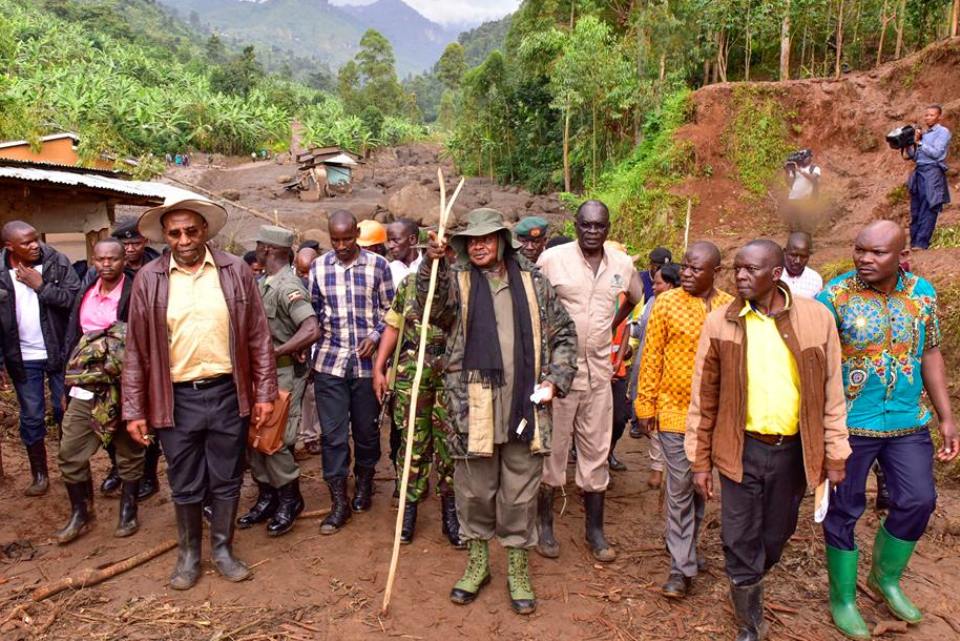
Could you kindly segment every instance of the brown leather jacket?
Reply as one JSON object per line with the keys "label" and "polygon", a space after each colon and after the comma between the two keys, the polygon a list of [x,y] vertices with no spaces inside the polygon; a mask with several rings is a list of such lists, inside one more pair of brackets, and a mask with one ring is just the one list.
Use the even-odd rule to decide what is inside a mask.
{"label": "brown leather jacket", "polygon": [[[694,472],[709,472],[715,465],[721,474],[738,483],[743,479],[742,455],[745,436],[747,393],[747,375],[745,322],[740,313],[746,303],[738,296],[732,303],[714,310],[708,317],[702,331],[695,366],[685,440],[686,453]],[[825,306],[816,300],[794,297],[789,307],[774,316],[778,328],[797,365],[800,378],[801,402],[799,428],[807,483],[812,487],[820,484],[827,470],[842,470],[851,452],[846,424],[846,411],[840,354],[841,349],[835,321]],[[788,287],[781,282],[780,287],[788,291]]]}
{"label": "brown leather jacket", "polygon": [[[161,257],[147,264],[137,274],[131,295],[126,347],[122,377],[122,417],[126,421],[145,419],[151,428],[173,427],[173,390],[170,371],[167,317],[170,253],[166,251]],[[271,402],[277,398],[277,376],[271,336],[258,288],[252,273],[239,258],[211,248],[229,313],[231,355],[241,417],[249,415],[253,404],[259,402]]]}

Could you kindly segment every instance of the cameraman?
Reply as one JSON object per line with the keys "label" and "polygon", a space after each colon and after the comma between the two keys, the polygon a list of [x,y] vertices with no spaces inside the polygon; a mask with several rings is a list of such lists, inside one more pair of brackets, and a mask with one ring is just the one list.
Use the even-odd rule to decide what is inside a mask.
{"label": "cameraman", "polygon": [[946,158],[952,133],[940,123],[943,109],[939,104],[927,106],[924,117],[925,128],[917,128],[916,133],[916,145],[906,149],[907,158],[915,161],[916,166],[906,183],[911,196],[911,214],[910,233],[911,249],[928,249],[938,218],[944,204],[950,202],[946,173]]}
{"label": "cameraman", "polygon": [[798,201],[810,198],[816,199],[818,196],[821,171],[820,167],[812,163],[813,152],[809,149],[804,149],[791,155],[784,167],[786,183],[790,188],[788,199],[792,201]]}

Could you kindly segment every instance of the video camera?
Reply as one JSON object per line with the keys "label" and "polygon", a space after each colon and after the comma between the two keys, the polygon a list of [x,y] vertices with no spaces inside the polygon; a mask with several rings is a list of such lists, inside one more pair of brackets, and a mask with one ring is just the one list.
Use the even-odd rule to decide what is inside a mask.
{"label": "video camera", "polygon": [[902,151],[916,144],[916,130],[913,125],[907,124],[892,130],[886,136],[886,140],[890,148]]}
{"label": "video camera", "polygon": [[813,154],[812,150],[807,148],[805,149],[798,150],[789,154],[785,164],[788,169],[792,165],[794,169],[799,166],[803,166],[807,164],[812,160]]}

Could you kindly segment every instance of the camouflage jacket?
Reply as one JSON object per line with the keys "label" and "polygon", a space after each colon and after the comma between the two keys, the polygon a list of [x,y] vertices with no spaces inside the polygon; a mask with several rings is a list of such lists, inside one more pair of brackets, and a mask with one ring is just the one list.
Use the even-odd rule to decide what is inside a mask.
{"label": "camouflage jacket", "polygon": [[[465,331],[469,305],[470,275],[469,264],[459,261],[451,265],[441,260],[430,319],[447,337],[444,374],[444,388],[450,424],[449,450],[454,458],[491,457],[494,449],[493,391],[485,388],[479,383],[466,383],[460,378],[465,347]],[[535,354],[536,381],[552,381],[561,397],[568,392],[577,370],[577,339],[575,325],[557,296],[553,287],[537,268],[523,258],[518,258],[529,305],[534,338],[538,348]],[[552,436],[551,412],[549,406],[538,409],[535,416],[536,423],[530,447],[532,454],[549,455]],[[431,262],[424,259],[417,275],[417,313],[421,318],[428,291]]]}
{"label": "camouflage jacket", "polygon": [[[416,293],[416,273],[411,273],[398,285],[391,307],[384,319],[385,323],[399,331],[402,323],[403,329],[402,336],[397,337],[401,342],[398,361],[396,379],[411,382],[415,373],[421,332],[420,311],[417,306]],[[433,379],[432,372],[441,372],[443,368],[443,358],[446,346],[446,335],[437,327],[430,325],[427,331],[427,343],[425,355],[423,380],[425,383]]]}
{"label": "camouflage jacket", "polygon": [[124,349],[127,325],[123,322],[116,322],[106,329],[89,332],[83,335],[70,355],[65,374],[65,382],[67,386],[81,388],[93,394],[91,414],[93,428],[104,444],[109,444],[120,423],[121,416],[120,387],[121,372],[124,356]]}

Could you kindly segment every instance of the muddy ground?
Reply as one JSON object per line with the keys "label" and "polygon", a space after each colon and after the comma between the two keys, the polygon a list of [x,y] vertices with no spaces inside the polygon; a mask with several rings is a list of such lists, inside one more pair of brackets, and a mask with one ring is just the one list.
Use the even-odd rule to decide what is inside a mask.
{"label": "muddy ground", "polygon": [[[29,467],[8,417],[2,443],[6,475],[0,493],[0,638],[7,641],[22,639],[214,641],[376,639],[598,639],[622,641],[681,639],[732,639],[735,633],[727,600],[716,500],[708,507],[701,547],[709,563],[685,602],[667,601],[657,590],[669,567],[664,547],[660,492],[647,488],[647,441],[625,438],[617,448],[630,471],[614,474],[607,504],[607,532],[620,553],[617,562],[606,566],[594,563],[582,541],[583,512],[574,483],[567,484],[567,503],[557,522],[562,551],[559,561],[532,556],[532,576],[539,600],[538,612],[528,618],[513,615],[507,599],[504,552],[493,544],[493,580],[473,605],[452,605],[446,595],[462,571],[467,555],[449,547],[439,529],[439,501],[433,497],[422,509],[415,543],[402,548],[399,573],[389,616],[379,616],[391,549],[395,512],[391,507],[392,471],[381,462],[373,511],[354,516],[347,528],[333,536],[320,536],[318,519],[301,520],[289,535],[272,540],[259,528],[237,532],[237,554],[254,567],[254,579],[237,585],[224,581],[208,566],[196,588],[184,594],[165,586],[176,555],[173,551],[97,586],[66,592],[36,604],[27,595],[36,587],[87,568],[115,563],[176,536],[173,512],[167,488],[141,505],[141,531],[131,539],[113,539],[118,500],[97,496],[97,524],[91,532],[67,547],[56,546],[51,533],[66,521],[69,502],[54,470],[51,492],[37,500],[24,497]],[[813,524],[808,497],[798,531],[768,582],[768,618],[772,623],[772,640],[833,641],[841,639],[829,623],[820,529]],[[960,638],[960,554],[959,487],[944,485],[937,513],[907,573],[907,591],[927,613],[925,621],[900,637],[921,640]],[[304,461],[302,482],[308,511],[329,506],[317,456]],[[860,605],[870,626],[888,626],[889,614],[866,593],[860,593]],[[879,519],[871,512],[862,520],[858,534],[861,546],[868,552]],[[96,483],[104,477],[107,459],[99,452],[94,463]],[[253,502],[256,488],[247,481],[242,507]],[[51,466],[56,443],[50,440]]]}

